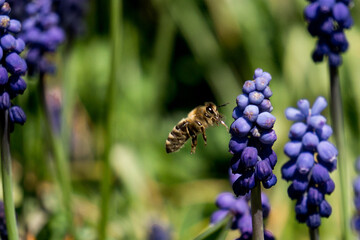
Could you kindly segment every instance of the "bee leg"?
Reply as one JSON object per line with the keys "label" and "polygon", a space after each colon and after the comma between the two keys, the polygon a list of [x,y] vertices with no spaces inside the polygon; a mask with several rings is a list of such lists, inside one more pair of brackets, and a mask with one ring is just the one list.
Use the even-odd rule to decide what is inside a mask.
{"label": "bee leg", "polygon": [[195,153],[196,148],[197,144],[197,136],[195,135],[196,136],[192,136],[191,152],[191,154]]}
{"label": "bee leg", "polygon": [[207,145],[207,139],[205,131],[205,127],[203,126],[201,127],[202,135],[204,140],[204,144]]}

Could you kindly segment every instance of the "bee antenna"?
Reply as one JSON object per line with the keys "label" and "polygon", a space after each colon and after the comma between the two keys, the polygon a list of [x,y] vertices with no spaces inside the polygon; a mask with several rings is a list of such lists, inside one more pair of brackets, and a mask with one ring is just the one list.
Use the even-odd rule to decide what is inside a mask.
{"label": "bee antenna", "polygon": [[221,105],[218,106],[218,108],[223,107],[229,104],[229,102],[225,103]]}

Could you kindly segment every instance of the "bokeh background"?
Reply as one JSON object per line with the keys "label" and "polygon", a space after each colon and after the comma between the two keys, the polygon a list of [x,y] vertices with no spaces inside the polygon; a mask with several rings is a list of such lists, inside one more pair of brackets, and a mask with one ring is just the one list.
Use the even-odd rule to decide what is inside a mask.
{"label": "bokeh background", "polygon": [[[96,240],[101,208],[100,183],[104,177],[102,173],[107,129],[111,129],[113,140],[110,147],[111,185],[109,220],[107,230],[108,239],[147,239],[154,224],[167,231],[172,239],[188,240],[197,236],[208,226],[211,213],[216,209],[214,202],[218,193],[232,190],[228,180],[228,169],[231,155],[228,151],[229,134],[223,126],[208,128],[207,147],[200,138],[196,154],[190,154],[190,142],[177,153],[169,154],[165,153],[165,141],[173,126],[191,110],[207,101],[212,101],[219,105],[229,102],[221,111],[228,126],[232,123],[231,113],[244,81],[251,79],[255,68],[261,68],[270,73],[273,79],[270,84],[273,94],[271,100],[276,118],[275,128],[278,138],[274,146],[279,159],[275,171],[279,182],[268,192],[272,208],[266,227],[279,239],[308,239],[308,227],[295,221],[294,204],[287,196],[288,183],[281,179],[280,168],[288,160],[281,149],[288,140],[287,134],[291,123],[283,115],[286,107],[295,106],[298,99],[307,98],[312,103],[319,94],[329,99],[329,75],[326,63],[316,64],[310,59],[316,40],[308,34],[302,12],[307,3],[303,0],[130,0],[121,1],[119,29],[119,52],[113,53],[110,34],[110,1],[88,0],[85,30],[80,37],[71,36],[53,57],[57,67],[56,75],[46,78],[48,101],[56,120],[67,128],[62,130],[64,144],[69,153],[74,221],[77,239]],[[36,88],[37,80],[27,78],[28,90],[15,101],[24,108],[28,118],[24,126],[17,126],[11,137],[17,219],[21,233],[36,236],[36,239],[63,239],[66,234],[66,218],[59,187],[55,177],[54,163],[45,136]],[[345,53],[340,72],[345,117],[346,159],[350,166],[349,178],[354,178],[353,163],[359,154],[360,114],[360,11],[356,0],[351,11],[355,23],[352,29],[345,31],[351,48]],[[340,239],[340,195],[337,170],[331,174],[337,185],[334,193],[327,198],[333,207],[333,214],[322,222],[320,233],[321,239]],[[112,53],[117,55],[114,104],[107,103]],[[111,112],[113,122],[104,121],[107,110]],[[234,239],[240,235],[237,231],[229,233],[227,239]],[[330,118],[328,107],[324,114]],[[349,203],[355,212],[351,198]]]}

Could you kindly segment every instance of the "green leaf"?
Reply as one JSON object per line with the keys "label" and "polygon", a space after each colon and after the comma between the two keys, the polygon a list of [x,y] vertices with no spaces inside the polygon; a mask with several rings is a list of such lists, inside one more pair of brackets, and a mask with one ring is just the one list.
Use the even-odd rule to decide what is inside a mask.
{"label": "green leaf", "polygon": [[232,215],[230,214],[228,214],[223,220],[214,225],[209,226],[205,231],[194,239],[195,240],[223,240],[226,238],[227,234],[230,229],[232,222]]}

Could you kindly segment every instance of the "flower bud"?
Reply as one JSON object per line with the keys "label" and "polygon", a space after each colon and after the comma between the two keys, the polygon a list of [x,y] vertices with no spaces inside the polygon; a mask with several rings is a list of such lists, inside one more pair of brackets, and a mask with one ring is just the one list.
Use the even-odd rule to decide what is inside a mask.
{"label": "flower bud", "polygon": [[295,122],[291,127],[289,133],[289,138],[294,140],[297,139],[301,139],[303,137],[307,130],[308,126],[302,122]]}
{"label": "flower bud", "polygon": [[239,153],[247,146],[248,140],[246,137],[240,138],[236,137],[232,137],[229,142],[229,151],[232,155],[233,154]]}
{"label": "flower bud", "polygon": [[331,127],[332,126],[330,126],[326,124],[320,128],[316,129],[316,133],[320,140],[326,140],[332,135],[333,131]]}
{"label": "flower bud", "polygon": [[250,105],[246,106],[246,107],[243,112],[244,118],[245,118],[251,122],[255,122],[257,120],[259,113],[259,108],[255,105]]}
{"label": "flower bud", "polygon": [[228,210],[218,210],[214,212],[211,216],[210,220],[211,224],[215,224],[219,222],[226,217],[229,212]]}
{"label": "flower bud", "polygon": [[259,114],[256,120],[256,123],[262,128],[267,129],[271,129],[273,126],[276,120],[276,119],[271,113],[265,112],[263,112]]}
{"label": "flower bud", "polygon": [[26,73],[27,67],[25,60],[20,57],[17,53],[13,52],[6,56],[5,60],[6,66],[10,73],[18,75],[22,75]]}
{"label": "flower bud", "polygon": [[308,227],[313,229],[318,228],[321,224],[321,219],[319,214],[315,213],[314,213],[310,215],[309,215],[307,220],[306,222]]}
{"label": "flower bud", "polygon": [[302,141],[302,142],[304,149],[309,150],[311,151],[316,150],[317,145],[319,144],[319,140],[316,134],[309,132],[308,132],[303,136]]}
{"label": "flower bud", "polygon": [[313,166],[314,164],[314,158],[312,154],[308,152],[302,152],[298,157],[296,162],[297,168],[299,172],[299,173],[304,174],[308,173]]}
{"label": "flower bud", "polygon": [[21,108],[17,106],[14,106],[10,108],[9,114],[10,120],[14,123],[18,123],[22,125],[24,124],[26,120],[26,116],[24,112]]}
{"label": "flower bud", "polygon": [[312,171],[311,178],[314,183],[317,184],[323,183],[330,179],[330,176],[328,170],[320,164],[315,164],[315,165],[312,169]]}
{"label": "flower bud", "polygon": [[236,102],[239,108],[241,108],[238,110],[242,110],[246,108],[245,107],[249,104],[249,100],[247,95],[243,94],[241,94],[236,98]]}
{"label": "flower bud", "polygon": [[325,200],[323,200],[320,204],[319,209],[319,213],[321,217],[325,217],[327,218],[331,215],[332,211],[332,208],[330,204]]}
{"label": "flower bud", "polygon": [[277,137],[275,132],[272,128],[272,130],[267,130],[262,133],[259,140],[260,140],[260,142],[264,144],[271,145],[277,140]]}
{"label": "flower bud", "polygon": [[334,145],[327,141],[322,141],[318,144],[317,148],[318,154],[319,152],[319,156],[323,161],[330,162],[335,161],[338,154],[338,152]]}
{"label": "flower bud", "polygon": [[270,81],[266,78],[264,77],[259,77],[255,79],[256,90],[258,91],[262,91],[268,86],[269,82]]}
{"label": "flower bud", "polygon": [[258,160],[258,152],[256,148],[252,147],[246,147],[243,151],[241,155],[241,159],[242,165],[246,168],[250,168],[255,166]]}
{"label": "flower bud", "polygon": [[259,179],[260,181],[270,178],[268,177],[272,174],[272,170],[271,167],[267,161],[258,161],[255,168],[255,172],[257,179]]}
{"label": "flower bud", "polygon": [[265,180],[262,181],[264,188],[268,189],[275,185],[277,182],[277,178],[275,174],[271,174],[269,178]]}
{"label": "flower bud", "polygon": [[249,93],[249,103],[259,105],[263,100],[264,99],[264,95],[260,92],[256,91],[253,91]]}
{"label": "flower bud", "polygon": [[247,80],[247,82],[246,80],[243,86],[243,92],[249,94],[251,92],[255,91],[256,88],[255,83],[255,82],[251,80]]}
{"label": "flower bud", "polygon": [[290,160],[283,165],[281,169],[282,177],[284,180],[288,181],[293,180],[297,169],[296,162],[295,160]]}
{"label": "flower bud", "polygon": [[252,123],[243,117],[240,117],[233,122],[230,127],[230,133],[237,136],[242,137],[248,134],[252,126]]}
{"label": "flower bud", "polygon": [[287,143],[286,143],[284,147],[284,152],[288,157],[292,158],[296,158],[301,153],[302,149],[302,142],[295,141],[291,141]]}
{"label": "flower bud", "polygon": [[232,194],[228,192],[224,192],[224,193],[219,194],[217,198],[215,203],[218,208],[225,209],[227,210],[231,208],[231,207],[234,203],[236,199],[234,198],[233,194]]}
{"label": "flower bud", "polygon": [[0,68],[0,85],[5,85],[8,81],[8,73],[6,69],[7,68],[1,67]]}
{"label": "flower bud", "polygon": [[290,107],[285,110],[285,114],[287,119],[293,121],[301,121],[305,119],[305,115],[302,114],[301,111],[295,108],[291,107]]}
{"label": "flower bud", "polygon": [[273,94],[269,86],[268,86],[262,91],[262,95],[263,94],[265,98],[269,99]]}

